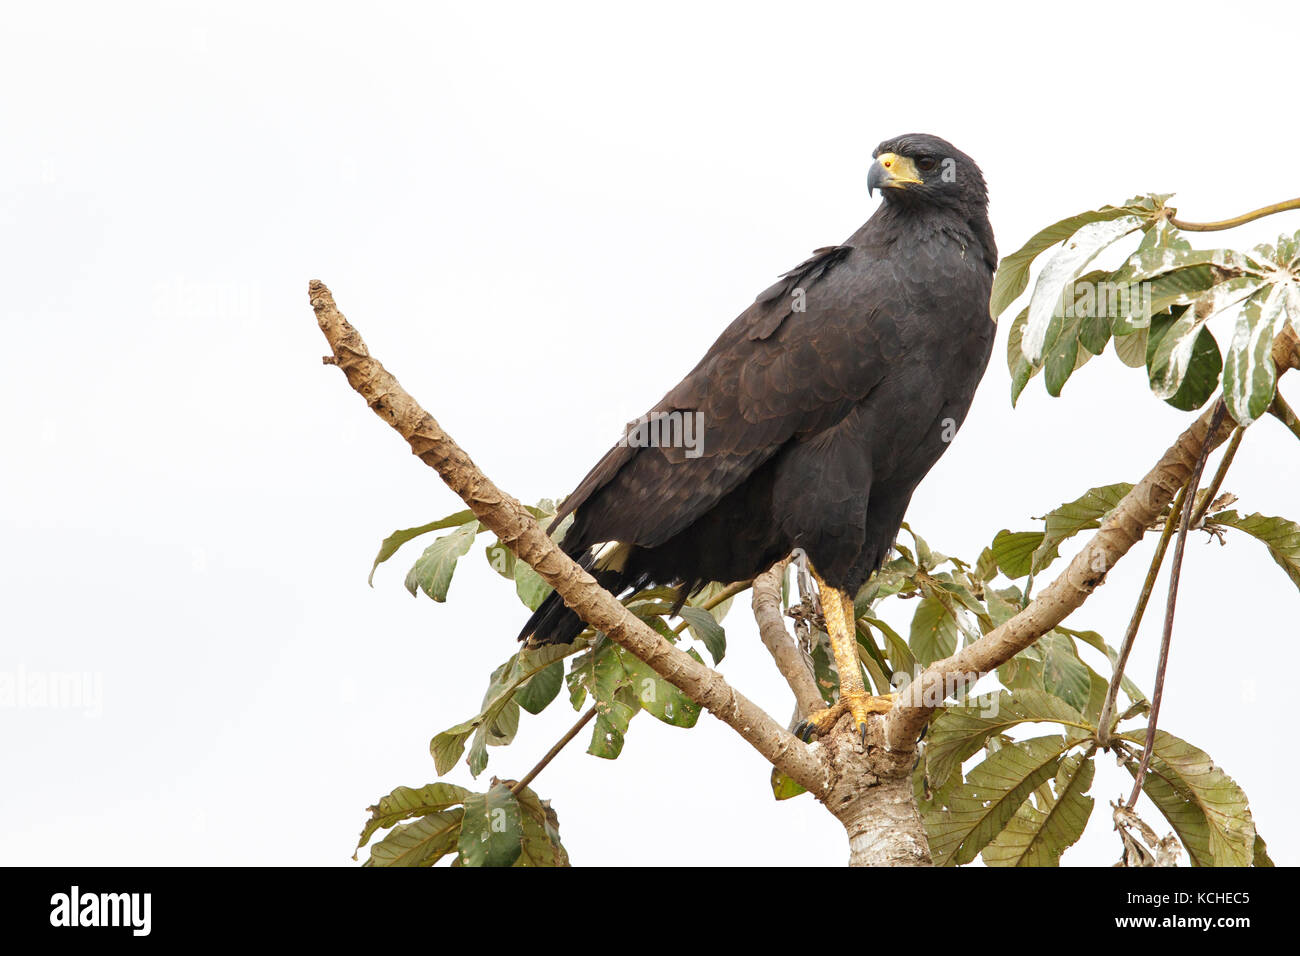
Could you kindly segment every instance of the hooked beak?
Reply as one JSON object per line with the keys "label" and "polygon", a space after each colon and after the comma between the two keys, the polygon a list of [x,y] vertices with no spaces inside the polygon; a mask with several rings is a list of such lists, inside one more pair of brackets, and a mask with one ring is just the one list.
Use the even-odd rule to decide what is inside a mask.
{"label": "hooked beak", "polygon": [[876,188],[904,188],[911,184],[919,184],[923,182],[911,158],[892,153],[882,153],[870,167],[867,183],[869,195],[873,195]]}

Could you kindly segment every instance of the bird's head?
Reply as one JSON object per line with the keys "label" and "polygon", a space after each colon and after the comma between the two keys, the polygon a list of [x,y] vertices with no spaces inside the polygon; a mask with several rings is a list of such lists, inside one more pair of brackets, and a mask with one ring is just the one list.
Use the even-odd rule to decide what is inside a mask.
{"label": "bird's head", "polygon": [[875,161],[869,170],[868,183],[869,194],[880,188],[884,202],[906,206],[923,204],[971,211],[984,209],[987,205],[987,190],[981,171],[971,158],[941,138],[926,134],[908,134],[886,140],[877,147],[873,154]]}

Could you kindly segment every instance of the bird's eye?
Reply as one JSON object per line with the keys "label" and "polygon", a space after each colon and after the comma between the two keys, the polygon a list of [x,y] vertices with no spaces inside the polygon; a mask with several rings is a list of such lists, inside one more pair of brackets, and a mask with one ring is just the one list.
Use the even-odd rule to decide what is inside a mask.
{"label": "bird's eye", "polygon": [[918,169],[924,172],[932,171],[935,168],[936,162],[933,157],[923,157],[918,159],[917,164]]}

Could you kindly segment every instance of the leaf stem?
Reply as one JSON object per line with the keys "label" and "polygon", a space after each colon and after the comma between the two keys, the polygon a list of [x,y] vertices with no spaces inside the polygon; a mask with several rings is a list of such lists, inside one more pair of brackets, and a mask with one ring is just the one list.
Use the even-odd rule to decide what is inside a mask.
{"label": "leaf stem", "polygon": [[[728,599],[737,595],[750,588],[754,582],[753,578],[745,580],[734,582],[726,586],[698,607],[703,610],[711,610]],[[689,624],[684,618],[673,630],[673,634],[681,634]]]}
{"label": "leaf stem", "polygon": [[1300,438],[1300,419],[1283,398],[1280,391],[1276,391],[1269,411],[1298,438]]}
{"label": "leaf stem", "polygon": [[1230,219],[1205,223],[1185,222],[1172,216],[1169,223],[1180,230],[1199,232],[1219,231],[1233,228],[1270,215],[1286,211],[1300,209],[1300,197],[1262,207]]}
{"label": "leaf stem", "polygon": [[1110,725],[1127,662],[1161,567],[1187,491],[1187,485],[1183,484],[1172,504],[1145,579],[1143,587],[1131,618],[1118,654],[1108,694],[1098,719],[1098,742],[1103,748],[1111,744],[1111,730]]}
{"label": "leaf stem", "polygon": [[1211,482],[1192,515],[1190,527],[1194,529],[1200,527],[1208,510],[1218,494],[1228,468],[1231,464],[1240,445],[1245,431],[1244,427],[1237,427],[1232,436]]}
{"label": "leaf stem", "polygon": [[541,759],[538,764],[511,788],[511,793],[517,795],[534,780],[537,776],[583,728],[596,714],[597,707],[594,703],[565,734]]}
{"label": "leaf stem", "polygon": [[1169,581],[1165,622],[1144,750],[1127,806],[1132,809],[1140,793],[1153,750],[1169,655],[1177,594],[1184,551],[1191,520],[1196,491],[1210,452],[1212,436],[1217,432],[1226,410],[1223,400],[1219,399],[1194,469],[1185,487],[1181,524],[1174,552]]}

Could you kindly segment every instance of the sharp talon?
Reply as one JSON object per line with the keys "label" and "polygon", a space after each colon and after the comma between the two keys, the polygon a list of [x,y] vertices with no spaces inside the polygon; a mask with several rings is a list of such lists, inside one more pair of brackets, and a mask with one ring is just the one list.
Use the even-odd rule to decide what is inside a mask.
{"label": "sharp talon", "polygon": [[860,733],[860,738],[861,746],[865,748],[868,727],[866,723],[862,723],[859,725]]}
{"label": "sharp talon", "polygon": [[795,736],[807,743],[811,735],[811,725],[806,721],[801,721],[794,730]]}

